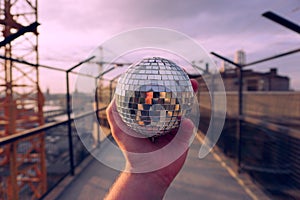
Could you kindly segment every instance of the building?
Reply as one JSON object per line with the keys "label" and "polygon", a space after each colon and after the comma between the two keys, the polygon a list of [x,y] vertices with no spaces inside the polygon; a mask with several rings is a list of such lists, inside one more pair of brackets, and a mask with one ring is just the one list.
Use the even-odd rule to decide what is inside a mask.
{"label": "building", "polygon": [[246,64],[246,54],[243,50],[239,50],[237,51],[236,52],[234,58],[234,62],[239,64],[242,65]]}
{"label": "building", "polygon": [[[251,70],[252,69],[247,70],[243,70],[243,90],[246,91],[290,91],[290,82],[289,77],[278,75],[277,68],[271,68],[269,72],[259,72]],[[238,70],[235,66],[225,61],[221,62],[220,72],[226,91],[239,91],[238,78]],[[207,91],[207,88],[216,88],[216,91],[218,86],[214,83],[214,79],[212,74],[202,74],[207,77],[205,79],[207,83],[204,81],[202,76],[199,77],[191,75],[190,78],[197,78],[199,83],[199,87],[200,91]],[[235,52],[234,58],[234,62],[241,65],[246,65],[246,54],[243,50],[239,50]],[[209,86],[206,85],[209,84]]]}
{"label": "building", "polygon": [[223,60],[221,62],[220,72],[223,72],[230,69],[234,68],[231,64]]}
{"label": "building", "polygon": [[[277,69],[275,68],[271,68],[269,72],[258,72],[251,70],[244,70],[243,73],[243,90],[246,91],[288,91],[290,90],[289,85],[289,78],[285,76],[281,76],[277,74]],[[222,78],[225,86],[226,91],[237,91],[238,89],[238,74],[236,69],[231,69],[233,70],[228,70],[221,73]]]}
{"label": "building", "polygon": [[[246,91],[289,91],[290,89],[290,81],[289,77],[278,75],[277,70],[276,68],[271,68],[270,71],[266,72],[259,72],[251,70],[243,70],[243,90]],[[226,92],[227,91],[238,91],[239,86],[238,83],[238,71],[235,67],[234,69],[228,69],[220,73],[225,87]],[[202,76],[201,76],[197,78],[197,79],[199,83],[199,87],[200,91],[207,91],[207,87],[203,80]]]}

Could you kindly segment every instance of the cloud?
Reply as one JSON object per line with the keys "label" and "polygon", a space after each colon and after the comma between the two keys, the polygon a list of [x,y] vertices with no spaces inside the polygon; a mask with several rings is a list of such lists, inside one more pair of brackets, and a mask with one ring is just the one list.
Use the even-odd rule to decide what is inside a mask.
{"label": "cloud", "polygon": [[61,35],[61,37],[73,37],[70,31],[75,35],[84,35],[92,40],[90,36],[98,35],[102,37],[108,36],[126,30],[138,27],[151,26],[165,27],[177,30],[187,34],[192,37],[206,39],[213,38],[217,36],[233,36],[246,34],[247,38],[255,38],[259,33],[263,32],[267,29],[271,31],[277,28],[273,23],[268,22],[260,16],[263,11],[281,8],[283,5],[290,8],[283,11],[287,12],[294,8],[297,1],[267,0],[262,3],[260,0],[247,1],[227,0],[229,1],[203,0],[190,0],[186,1],[160,0],[145,1],[133,0],[121,1],[123,0],[111,1],[98,0],[82,1],[60,0],[54,4],[52,1],[47,0],[40,2],[40,19],[47,28],[50,32],[52,27],[56,26],[60,28],[57,34]]}
{"label": "cloud", "polygon": [[110,1],[106,0],[89,0],[85,1],[73,0],[56,0],[55,2],[48,0],[39,1],[39,16],[41,24],[40,31],[40,43],[41,63],[47,62],[51,63],[55,59],[59,60],[84,59],[91,50],[115,34],[135,28],[149,26],[168,28],[176,30],[186,34],[195,40],[210,52],[215,51],[221,54],[232,58],[235,51],[239,49],[244,49],[247,53],[248,60],[254,60],[268,56],[294,48],[299,45],[300,39],[299,35],[261,16],[263,12],[271,10],[297,23],[300,23],[300,17],[299,0],[267,0],[263,1],[259,0],[246,1],[230,0],[225,1],[209,0],[154,0],[150,1],[130,0],[125,1],[121,0]]}

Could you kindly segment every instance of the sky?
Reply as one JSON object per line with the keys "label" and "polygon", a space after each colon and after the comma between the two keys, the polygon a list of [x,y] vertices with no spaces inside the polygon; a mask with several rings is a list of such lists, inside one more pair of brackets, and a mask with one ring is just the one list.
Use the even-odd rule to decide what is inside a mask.
{"label": "sky", "polygon": [[[224,1],[210,0],[153,0],[149,1],[131,0],[117,0],[113,1],[101,0],[87,0],[83,1],[73,0],[58,0],[54,1],[46,0],[39,0],[39,7],[39,41],[40,63],[66,69],[87,58],[91,51],[115,35],[132,29],[146,27],[157,27],[166,28],[178,31],[192,38],[208,52],[213,51],[233,60],[234,52],[241,49],[245,51],[247,62],[253,61],[294,49],[299,48],[300,44],[300,35],[277,24],[261,16],[265,11],[272,11],[300,25],[300,0],[253,0],[249,1],[231,0]],[[251,69],[267,71],[272,67],[277,67],[280,74],[290,77],[292,89],[300,90],[300,71],[299,67],[300,53],[252,67]],[[41,70],[41,84],[42,92],[49,88],[51,92],[65,92],[64,84],[53,80],[63,80],[65,74],[48,72]],[[217,63],[221,61],[213,57]]]}

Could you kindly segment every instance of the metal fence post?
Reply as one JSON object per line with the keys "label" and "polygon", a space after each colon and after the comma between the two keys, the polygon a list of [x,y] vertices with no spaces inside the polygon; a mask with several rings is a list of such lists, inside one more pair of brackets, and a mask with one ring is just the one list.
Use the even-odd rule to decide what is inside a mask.
{"label": "metal fence post", "polygon": [[69,71],[66,71],[66,91],[67,89],[66,97],[67,108],[68,126],[68,137],[69,147],[70,165],[70,172],[72,176],[75,174],[74,171],[74,162],[73,145],[72,133],[72,129],[71,122],[72,124],[71,117],[71,102],[69,82]]}
{"label": "metal fence post", "polygon": [[242,157],[241,152],[241,146],[242,140],[241,142],[242,136],[242,124],[243,106],[243,73],[242,66],[239,65],[237,68],[238,70],[239,87],[238,94],[238,111],[237,128],[237,136],[236,134],[237,140],[237,156],[238,172],[242,171],[241,170],[241,161]]}
{"label": "metal fence post", "polygon": [[95,96],[95,102],[96,106],[95,104],[96,109],[95,109],[97,121],[96,120],[97,132],[97,146],[99,145],[100,141],[100,130],[99,126],[100,128],[99,113],[99,106],[98,91],[98,80],[99,79],[95,78],[95,87],[96,85],[95,89],[96,87]]}
{"label": "metal fence post", "polygon": [[[74,175],[75,168],[74,161],[73,142],[72,135],[72,126],[71,111],[72,113],[71,107],[71,103],[70,88],[69,77],[69,73],[72,73],[72,71],[81,65],[95,58],[95,56],[93,56],[89,58],[80,62],[74,66],[65,71],[66,73],[66,91],[67,89],[66,96],[67,109],[68,125],[68,131],[69,145],[70,163],[70,171],[71,175]],[[88,76],[90,77],[96,78],[93,76]],[[85,75],[87,76],[89,75]]]}
{"label": "metal fence post", "polygon": [[243,69],[241,69],[247,65],[242,65],[238,63],[236,63],[214,52],[211,52],[211,54],[231,64],[235,66],[238,71],[238,82],[239,86],[238,91],[238,112],[237,121],[236,140],[237,162],[238,168],[238,172],[242,171],[241,170],[241,160],[242,156],[241,151],[241,133],[242,129],[241,124],[242,126],[243,105]]}
{"label": "metal fence post", "polygon": [[110,97],[109,98],[111,102],[112,99],[112,89],[113,91],[112,86],[113,81],[111,80],[109,84],[109,93]]}

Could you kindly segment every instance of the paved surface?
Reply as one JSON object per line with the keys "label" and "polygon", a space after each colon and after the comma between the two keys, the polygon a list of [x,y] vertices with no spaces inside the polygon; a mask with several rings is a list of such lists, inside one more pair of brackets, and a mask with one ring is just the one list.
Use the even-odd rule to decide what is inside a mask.
{"label": "paved surface", "polygon": [[[200,199],[209,200],[213,199],[224,200],[248,200],[252,199],[238,183],[218,161],[217,161],[211,153],[205,158],[200,160],[197,156],[200,146],[200,142],[196,139],[195,139],[189,152],[188,158],[183,168],[176,178],[167,192],[164,199],[169,199],[171,200],[178,199],[182,200],[187,199]],[[86,200],[103,199],[109,188],[117,177],[119,172],[108,167],[102,164],[98,161],[94,159],[75,179],[70,185],[66,187],[57,200]],[[106,158],[122,163],[123,159],[121,155],[109,154],[107,155],[114,155],[112,158]],[[106,148],[107,151],[112,151],[114,150]]]}

